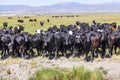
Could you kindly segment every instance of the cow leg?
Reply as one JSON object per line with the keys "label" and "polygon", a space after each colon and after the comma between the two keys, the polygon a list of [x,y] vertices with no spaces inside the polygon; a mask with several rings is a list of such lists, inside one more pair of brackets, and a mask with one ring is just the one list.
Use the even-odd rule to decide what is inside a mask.
{"label": "cow leg", "polygon": [[14,50],[13,48],[12,57],[16,56],[15,55]]}
{"label": "cow leg", "polygon": [[4,49],[4,53],[3,55],[5,58],[6,54],[6,49]]}
{"label": "cow leg", "polygon": [[91,52],[91,62],[93,62],[94,58],[94,48]]}
{"label": "cow leg", "polygon": [[24,57],[28,56],[27,55],[27,50],[25,46],[24,51]]}
{"label": "cow leg", "polygon": [[34,52],[32,47],[30,47],[29,54],[29,56],[30,58],[34,56]]}
{"label": "cow leg", "polygon": [[89,51],[84,51],[86,52],[84,60],[88,61],[88,55]]}
{"label": "cow leg", "polygon": [[24,49],[21,49],[21,58],[25,57],[25,54]]}
{"label": "cow leg", "polygon": [[105,48],[106,47],[102,46],[102,50],[101,57],[104,58],[105,56],[106,50],[105,52]]}
{"label": "cow leg", "polygon": [[10,49],[6,49],[6,56],[9,56],[10,55],[9,50]]}
{"label": "cow leg", "polygon": [[116,55],[117,46],[115,44],[114,50]]}
{"label": "cow leg", "polygon": [[77,50],[75,46],[74,45],[72,53],[72,57],[75,57],[76,56],[76,52]]}
{"label": "cow leg", "polygon": [[19,52],[19,49],[16,49],[16,51],[19,58],[21,56]]}
{"label": "cow leg", "polygon": [[40,50],[37,46],[37,56],[41,55],[40,54]]}
{"label": "cow leg", "polygon": [[74,50],[72,46],[70,50],[71,54],[69,55],[72,55]]}
{"label": "cow leg", "polygon": [[97,48],[95,52],[96,54],[96,56],[94,57],[98,58],[99,49]]}
{"label": "cow leg", "polygon": [[55,52],[55,59],[57,59],[58,51],[58,49],[56,49]]}
{"label": "cow leg", "polygon": [[65,50],[64,55],[65,59],[66,57],[67,52]]}
{"label": "cow leg", "polygon": [[67,51],[65,47],[63,50],[64,57],[66,57]]}
{"label": "cow leg", "polygon": [[4,53],[5,51],[3,47],[1,54],[1,58],[5,57],[4,56]]}
{"label": "cow leg", "polygon": [[112,52],[113,50],[113,46],[109,48],[109,51],[110,57],[114,54]]}

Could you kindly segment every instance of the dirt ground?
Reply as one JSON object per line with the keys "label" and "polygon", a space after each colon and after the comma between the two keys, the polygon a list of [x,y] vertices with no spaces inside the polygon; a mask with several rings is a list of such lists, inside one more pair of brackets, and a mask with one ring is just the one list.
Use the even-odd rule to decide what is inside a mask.
{"label": "dirt ground", "polygon": [[105,78],[105,80],[120,80],[120,63],[119,61],[115,61],[108,59],[96,60],[92,62],[85,62],[85,61],[78,58],[70,58],[68,59],[64,58],[60,58],[56,60],[52,59],[54,60],[48,60],[50,59],[39,57],[35,57],[37,58],[28,59],[30,60],[26,59],[17,58],[13,59],[15,58],[9,58],[4,60],[0,60],[0,80],[2,79],[9,80],[28,80],[29,78],[30,77],[34,75],[37,70],[44,68],[70,68],[83,66],[91,70],[93,70],[97,68],[104,69],[106,75],[104,76]]}

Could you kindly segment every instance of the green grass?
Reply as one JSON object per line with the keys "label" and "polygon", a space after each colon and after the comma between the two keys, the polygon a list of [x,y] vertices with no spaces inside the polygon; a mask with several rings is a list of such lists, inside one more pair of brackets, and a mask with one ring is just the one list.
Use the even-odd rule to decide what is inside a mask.
{"label": "green grass", "polygon": [[96,69],[92,71],[91,71],[86,68],[82,66],[83,67],[75,68],[74,68],[71,70],[64,68],[66,69],[55,68],[57,69],[52,69],[50,68],[44,69],[37,71],[35,77],[31,77],[30,80],[103,80],[103,74],[101,70],[100,69]]}
{"label": "green grass", "polygon": [[[22,18],[24,21],[24,23],[18,23],[17,20],[19,19],[18,16],[11,16],[13,17],[12,19],[8,19],[8,16],[0,16],[0,26],[2,29],[2,23],[4,22],[8,22],[8,25],[11,26],[15,26],[19,24],[23,25],[25,27],[25,31],[29,32],[30,33],[34,33],[36,29],[46,30],[48,27],[53,26],[55,25],[59,27],[61,24],[67,25],[71,24],[75,24],[76,21],[85,22],[90,23],[88,24],[92,24],[92,20],[96,20],[96,22],[103,23],[107,23],[116,22],[119,26],[120,24],[120,13],[100,13],[96,14],[75,14],[80,16],[79,17],[65,18],[67,17],[60,18],[62,17],[58,18],[52,18],[52,15],[38,16],[29,16],[31,17],[29,18],[24,18],[24,16],[19,16],[21,20]],[[37,22],[29,22],[29,19],[31,18],[35,19],[33,18],[37,19]],[[44,26],[40,26],[39,22],[41,21],[44,21],[45,22]],[[50,21],[48,24],[47,19],[50,19]]]}

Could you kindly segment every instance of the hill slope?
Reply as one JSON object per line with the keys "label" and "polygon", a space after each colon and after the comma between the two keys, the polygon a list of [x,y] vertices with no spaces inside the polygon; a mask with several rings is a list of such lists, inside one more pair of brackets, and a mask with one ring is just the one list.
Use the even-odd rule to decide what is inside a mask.
{"label": "hill slope", "polygon": [[36,6],[19,5],[0,5],[0,13],[2,14],[7,13],[7,14],[11,13],[18,14],[45,14],[60,13],[92,13],[97,12],[95,13],[100,12],[120,12],[120,3],[114,3],[98,4],[94,4],[90,5],[88,4],[84,4],[73,2],[61,2],[63,3],[58,3],[53,5],[45,6],[38,6],[34,7]]}

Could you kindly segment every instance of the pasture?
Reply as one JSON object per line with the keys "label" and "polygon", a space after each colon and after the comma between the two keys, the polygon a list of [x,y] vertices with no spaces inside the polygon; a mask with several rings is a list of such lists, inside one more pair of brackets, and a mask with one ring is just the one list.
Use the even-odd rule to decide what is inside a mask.
{"label": "pasture", "polygon": [[[64,25],[76,24],[74,23],[77,21],[90,23],[88,24],[92,24],[92,20],[96,20],[96,22],[101,23],[107,23],[116,22],[118,26],[119,24],[120,26],[120,13],[99,13],[97,14],[70,14],[75,16],[73,17],[67,17],[66,18],[67,14],[66,15],[62,15],[63,17],[54,18],[51,16],[62,16],[60,15],[46,15],[36,16],[38,15],[34,16],[29,16],[29,18],[24,18],[24,16],[12,16],[12,19],[8,19],[8,16],[0,16],[0,27],[2,27],[3,22],[8,22],[8,26],[10,26],[23,25],[25,27],[25,31],[29,32],[30,33],[34,33],[36,29],[46,30],[48,28],[55,25],[58,27],[63,24]],[[21,19],[25,21],[22,23],[18,23],[18,21],[17,23],[18,19]],[[35,19],[38,21],[34,22],[29,22],[29,19]],[[42,26],[40,26],[40,21],[44,21],[44,25]],[[50,19],[50,22],[47,22],[47,19]],[[79,17],[76,17],[76,15],[79,15]]]}
{"label": "pasture", "polygon": [[[120,69],[119,71],[120,63],[119,65],[120,59],[120,55],[113,55],[112,57],[108,59],[109,58],[101,59],[100,57],[96,59],[95,57],[95,61],[93,63],[89,62],[87,63],[82,60],[84,59],[78,58],[74,58],[70,57],[69,59],[62,57],[56,60],[50,60],[46,57],[44,58],[40,56],[39,57],[31,58],[30,60],[19,58],[12,58],[10,57],[4,60],[0,60],[0,68],[1,66],[0,73],[0,79],[19,80],[29,80],[29,77],[30,79],[31,80],[35,80],[34,79],[30,78],[34,75],[35,75],[35,72],[42,74],[42,72],[44,73],[44,69],[43,71],[41,69],[48,68],[55,68],[59,69],[60,67],[60,71],[63,70],[72,69],[70,68],[84,66],[91,70],[98,69],[100,69],[101,72],[102,70],[105,76],[102,77],[106,80],[119,80],[120,78]],[[0,28],[3,28],[3,22],[8,22],[8,26],[12,26],[23,25],[25,28],[24,32],[35,33],[35,29],[46,30],[50,27],[54,26],[55,25],[58,27],[60,27],[60,25],[67,25],[76,24],[76,21],[85,22],[90,24],[91,25],[93,20],[94,20],[98,23],[109,23],[116,22],[118,27],[119,24],[120,26],[120,13],[92,13],[90,14],[66,14],[58,15],[60,14],[52,15],[43,15],[29,16],[29,18],[23,18],[26,16],[12,16],[12,19],[8,19],[9,16],[0,16]],[[98,79],[94,77],[95,73],[94,74],[90,74],[93,73],[88,71],[89,75],[93,75],[93,78],[90,80],[98,80]],[[70,74],[64,74],[64,71],[63,71],[62,76],[66,77],[66,75],[68,75],[72,76],[71,74],[75,75],[74,74],[74,72]],[[19,23],[18,20],[20,19],[25,21],[23,23]],[[36,21],[30,22],[29,23],[29,19],[36,19]],[[40,21],[44,21],[44,25],[42,26],[40,25]],[[56,18],[55,17],[53,18],[52,16],[60,16]],[[68,17],[66,16],[71,16],[71,15],[75,17]],[[50,21],[49,23],[47,20],[48,18]],[[79,75],[74,78],[77,80],[76,77],[79,77]],[[40,72],[37,71],[40,69],[40,71]],[[103,80],[101,77],[100,80]],[[82,72],[85,74],[88,74],[86,73]],[[46,79],[46,75],[45,73],[45,77]],[[53,75],[52,75],[53,77],[55,76]],[[79,27],[81,26],[76,26]],[[84,74],[83,76],[85,77]],[[68,79],[63,79],[66,80]],[[79,73],[79,71],[77,72]],[[49,70],[48,71],[49,73]],[[53,72],[54,74],[54,71]]]}

